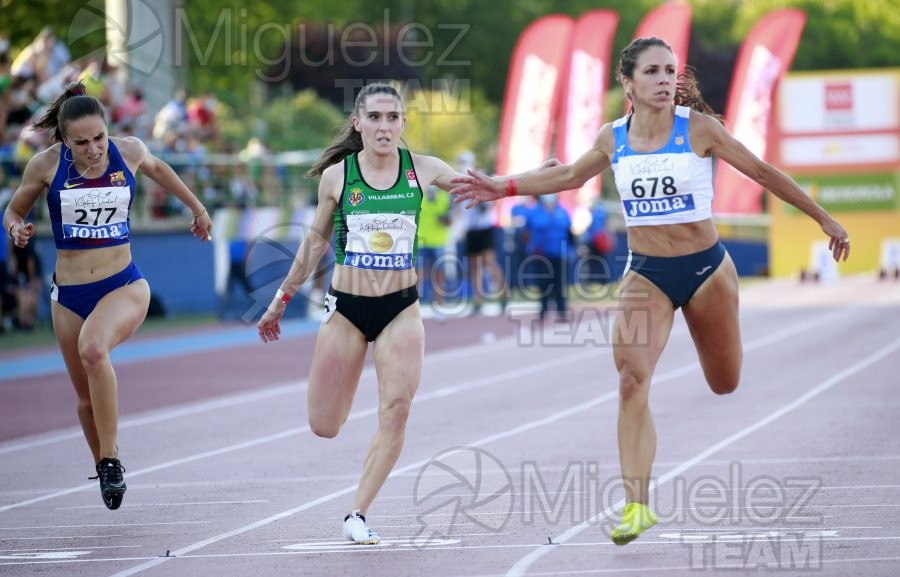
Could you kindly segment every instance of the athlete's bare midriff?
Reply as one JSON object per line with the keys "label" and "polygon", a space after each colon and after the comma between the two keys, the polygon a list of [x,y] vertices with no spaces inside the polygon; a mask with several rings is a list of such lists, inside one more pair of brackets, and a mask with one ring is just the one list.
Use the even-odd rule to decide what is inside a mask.
{"label": "athlete's bare midriff", "polygon": [[687,255],[702,251],[715,244],[718,238],[717,230],[711,219],[690,223],[648,226],[634,226],[627,229],[629,250],[649,256],[671,257]]}
{"label": "athlete's bare midriff", "polygon": [[415,285],[417,281],[415,269],[393,270],[380,270],[362,269],[335,264],[332,280],[332,285],[337,291],[362,296],[380,296],[396,292]]}
{"label": "athlete's bare midriff", "polygon": [[55,271],[57,284],[61,286],[85,284],[105,279],[125,269],[132,260],[129,243],[115,246],[80,250],[57,250],[57,259]]}

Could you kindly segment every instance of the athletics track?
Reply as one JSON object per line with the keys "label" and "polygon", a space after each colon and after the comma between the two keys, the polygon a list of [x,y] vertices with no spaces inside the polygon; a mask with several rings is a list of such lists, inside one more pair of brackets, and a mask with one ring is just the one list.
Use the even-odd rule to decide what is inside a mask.
{"label": "athletics track", "polygon": [[606,339],[608,312],[588,307],[576,312],[573,324],[552,323],[540,331],[530,326],[533,315],[458,318],[441,325],[427,319],[424,377],[412,411],[403,455],[369,512],[369,522],[384,538],[380,546],[355,546],[339,540],[340,517],[347,512],[364,452],[375,428],[376,390],[372,366],[365,369],[351,416],[336,440],[314,438],[306,424],[305,383],[317,324],[307,321],[290,322],[280,343],[261,345],[251,327],[227,325],[137,336],[116,351],[121,410],[119,444],[129,486],[122,509],[110,512],[102,505],[74,410],[74,396],[53,348],[0,352],[0,575],[65,577],[305,575],[424,576],[428,577],[749,574],[889,577],[900,573],[900,283],[853,276],[827,285],[768,280],[743,286],[741,319],[745,353],[742,383],[735,394],[719,397],[708,391],[680,313],[655,377],[651,400],[659,440],[653,498],[661,523],[627,547],[614,547],[606,536],[621,510],[616,440],[617,380]]}

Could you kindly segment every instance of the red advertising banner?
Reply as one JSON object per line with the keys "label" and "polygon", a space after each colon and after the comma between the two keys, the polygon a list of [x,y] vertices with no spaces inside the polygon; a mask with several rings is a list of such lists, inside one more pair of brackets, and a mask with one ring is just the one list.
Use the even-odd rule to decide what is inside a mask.
{"label": "red advertising banner", "polygon": [[[561,97],[557,136],[556,156],[564,163],[571,163],[592,147],[604,121],[604,103],[610,74],[612,45],[619,18],[617,12],[601,9],[584,13],[575,23]],[[599,195],[600,179],[596,177],[588,181],[580,190],[564,191],[559,195],[561,204],[571,211],[580,203],[587,204]]]}
{"label": "red advertising banner", "polygon": [[634,38],[649,37],[656,37],[665,41],[672,49],[678,64],[678,72],[682,71],[687,62],[690,35],[691,19],[692,14],[690,5],[682,2],[669,2],[654,9],[643,18],[637,28]]}
{"label": "red advertising banner", "polygon": [[522,32],[514,49],[509,69],[502,113],[496,168],[497,174],[510,174],[534,169],[546,159],[550,149],[554,121],[557,117],[562,82],[567,64],[571,36],[575,23],[573,18],[563,15],[549,15],[537,19]]}
{"label": "red advertising banner", "polygon": [[[806,18],[802,11],[794,9],[786,9],[773,12],[763,18],[755,25],[742,45],[738,57],[725,112],[726,125],[732,134],[760,158],[767,159],[767,144],[774,100],[778,83],[789,68],[799,42]],[[713,209],[715,214],[759,214],[762,210],[762,187],[722,161],[717,161]]]}

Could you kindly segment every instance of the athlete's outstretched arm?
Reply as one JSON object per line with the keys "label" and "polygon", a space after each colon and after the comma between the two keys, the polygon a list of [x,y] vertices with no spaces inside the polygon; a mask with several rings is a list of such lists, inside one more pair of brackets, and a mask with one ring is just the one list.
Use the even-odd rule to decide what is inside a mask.
{"label": "athlete's outstretched arm", "polygon": [[777,168],[759,158],[726,130],[722,124],[710,116],[700,113],[692,112],[691,118],[692,132],[692,142],[697,142],[705,155],[712,155],[723,160],[779,198],[802,211],[818,223],[825,234],[830,238],[829,246],[836,261],[848,259],[850,249],[848,235],[844,228],[832,217],[789,176]]}
{"label": "athlete's outstretched arm", "polygon": [[535,196],[580,188],[586,181],[608,169],[611,164],[613,135],[611,124],[607,124],[601,130],[593,146],[573,163],[565,165],[550,161],[538,169],[514,175],[491,177],[477,171],[469,170],[468,176],[451,180],[457,186],[450,191],[455,197],[455,202],[468,202],[467,208],[483,202],[487,202],[514,195],[527,196]]}

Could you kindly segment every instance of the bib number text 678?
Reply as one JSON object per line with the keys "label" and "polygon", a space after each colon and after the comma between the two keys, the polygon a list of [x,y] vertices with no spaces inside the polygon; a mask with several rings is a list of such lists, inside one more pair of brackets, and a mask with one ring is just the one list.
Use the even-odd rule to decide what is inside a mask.
{"label": "bib number text 678", "polygon": [[661,189],[662,195],[671,196],[677,194],[678,191],[674,185],[674,179],[672,176],[659,177],[635,178],[631,184],[631,192],[635,198],[642,198],[646,197],[649,189],[649,197],[653,198],[657,196],[657,190]]}

